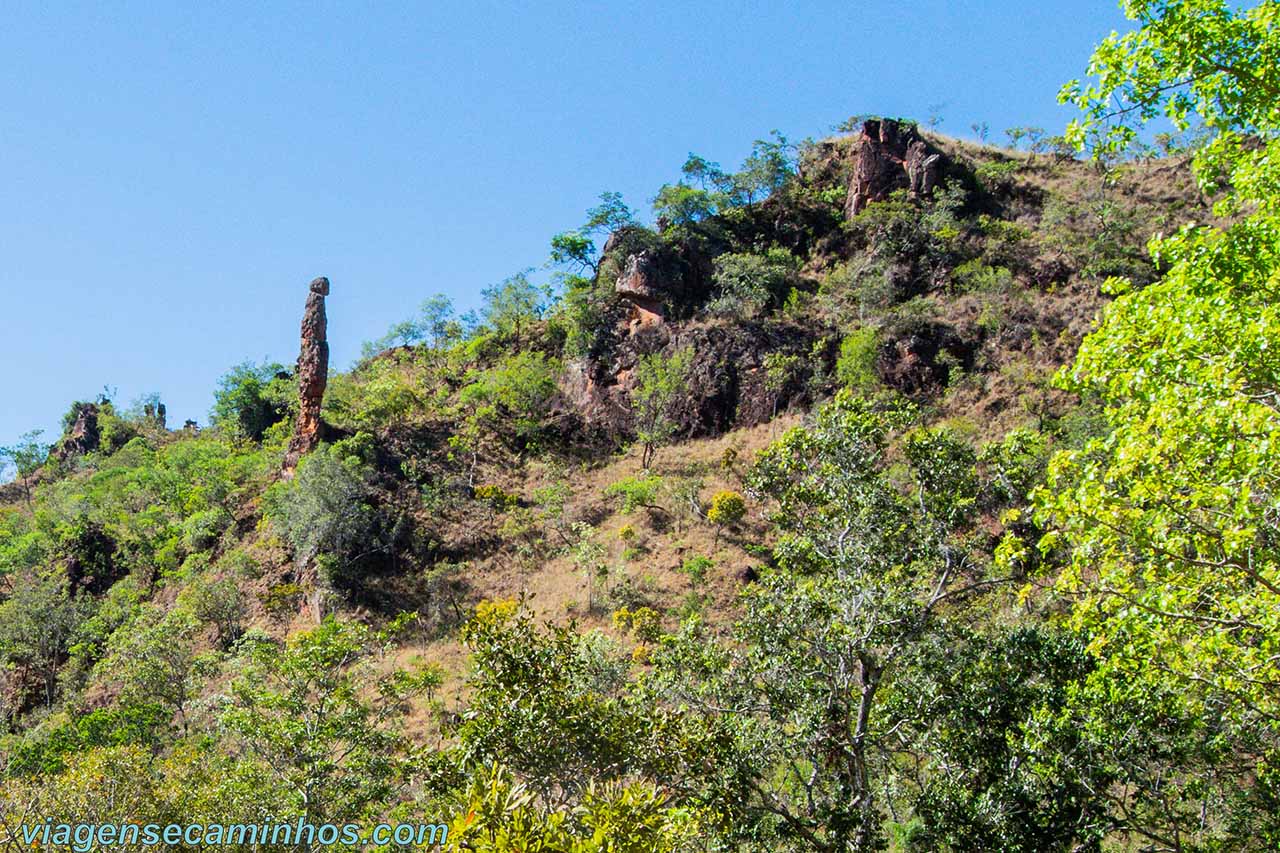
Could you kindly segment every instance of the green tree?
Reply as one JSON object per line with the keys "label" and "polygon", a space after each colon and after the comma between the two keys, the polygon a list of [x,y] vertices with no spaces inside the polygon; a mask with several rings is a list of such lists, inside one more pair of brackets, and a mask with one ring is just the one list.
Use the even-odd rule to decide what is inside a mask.
{"label": "green tree", "polygon": [[465,419],[476,421],[476,428],[483,424],[483,431],[512,432],[521,440],[530,441],[537,437],[551,401],[557,391],[556,376],[560,367],[559,363],[539,352],[521,351],[504,358],[490,369],[470,371],[467,375],[467,383],[458,394]]}
{"label": "green tree", "polygon": [[[1195,154],[1195,172],[1205,193],[1220,195],[1214,210],[1230,224],[1187,228],[1152,242],[1153,257],[1167,272],[1158,282],[1138,290],[1112,280],[1115,299],[1061,381],[1064,386],[1102,399],[1109,430],[1082,449],[1057,455],[1039,501],[1041,520],[1053,528],[1040,543],[1044,551],[1064,547],[1072,563],[1062,585],[1080,596],[1073,613],[1115,684],[1145,684],[1150,692],[1174,691],[1190,712],[1214,723],[1239,754],[1253,754],[1253,772],[1271,780],[1280,750],[1280,543],[1276,525],[1280,464],[1280,363],[1275,352],[1280,326],[1276,289],[1280,265],[1280,5],[1269,1],[1245,10],[1217,0],[1130,0],[1124,7],[1138,28],[1106,39],[1092,57],[1090,82],[1068,84],[1062,96],[1083,109],[1069,136],[1101,157],[1112,157],[1134,144],[1145,124],[1162,115],[1182,131],[1196,119],[1210,128],[1211,140]],[[1264,806],[1247,814],[1206,813],[1178,828],[1198,844],[1226,832],[1216,843],[1235,849],[1280,837]]]}
{"label": "green tree", "polygon": [[23,668],[38,678],[43,688],[46,708],[52,706],[57,688],[59,668],[65,657],[68,645],[76,630],[93,609],[92,599],[86,595],[73,595],[68,591],[66,579],[62,573],[36,570],[24,574],[15,580],[6,600],[0,606],[0,654],[7,661]]}
{"label": "green tree", "polygon": [[462,336],[461,326],[454,318],[455,313],[452,301],[444,294],[437,294],[427,299],[421,304],[415,317],[392,326],[382,338],[364,345],[363,356],[368,358],[394,346],[409,346],[425,344],[430,352],[436,352]]}
{"label": "green tree", "polygon": [[5,468],[12,467],[18,481],[22,486],[27,504],[31,504],[31,486],[29,479],[47,460],[50,447],[39,440],[44,430],[33,430],[20,436],[18,442],[13,445],[0,448],[0,473],[3,473]]}
{"label": "green tree", "polygon": [[626,659],[599,635],[581,635],[571,626],[536,626],[529,611],[510,601],[482,603],[462,631],[463,641],[473,653],[472,700],[458,732],[468,764],[504,763],[520,774],[541,797],[552,802],[570,801],[594,784],[622,779],[628,766],[645,761],[646,747],[656,756],[668,752],[657,745],[642,708],[626,697]]}
{"label": "green tree", "polygon": [[528,326],[543,317],[549,305],[549,295],[546,287],[535,284],[528,279],[528,270],[516,274],[482,291],[484,302],[483,314],[485,321],[495,332],[519,339]]}
{"label": "green tree", "polygon": [[282,377],[287,376],[284,366],[276,363],[257,364],[247,361],[234,367],[219,380],[211,415],[214,424],[244,438],[259,442],[268,428],[288,415],[292,401],[291,384]]}
{"label": "green tree", "polygon": [[218,712],[219,727],[253,758],[269,769],[269,775],[288,791],[292,811],[315,823],[360,821],[382,813],[405,796],[415,765],[415,749],[403,732],[403,720],[408,701],[439,686],[439,675],[429,668],[414,673],[398,668],[378,673],[377,658],[390,649],[393,638],[409,621],[401,616],[384,631],[375,632],[359,624],[328,618],[316,628],[297,635],[282,645],[261,635],[247,636],[243,644],[244,665]]}
{"label": "green tree", "polygon": [[889,460],[889,433],[908,421],[905,412],[883,412],[843,391],[805,426],[794,428],[761,453],[746,479],[750,491],[767,509],[778,534],[772,552],[777,568],[743,591],[744,614],[735,627],[733,643],[720,644],[692,622],[654,652],[656,699],[689,709],[682,728],[687,742],[716,768],[700,782],[727,814],[730,834],[779,850],[861,851],[882,849],[891,788],[914,753],[900,734],[932,713],[927,705],[895,709],[885,698],[914,666],[922,647],[937,643],[951,609],[1006,580],[988,574],[969,541],[974,496],[973,454],[954,435],[942,430],[921,431],[905,450],[907,472],[895,471]]}
{"label": "green tree", "polygon": [[749,204],[767,197],[780,190],[796,172],[796,147],[775,129],[768,139],[759,139],[754,142],[751,152],[732,179],[736,199],[738,203]]}
{"label": "green tree", "polygon": [[187,609],[179,608],[167,612],[150,607],[136,619],[119,628],[110,640],[108,654],[100,666],[122,685],[121,701],[128,707],[141,707],[152,702],[161,702],[177,720],[184,736],[189,732],[191,706],[206,678],[215,670],[216,656],[202,654],[197,645],[199,622]]}
{"label": "green tree", "polygon": [[643,443],[642,468],[649,469],[658,448],[665,445],[675,433],[677,424],[672,415],[671,408],[686,391],[685,383],[687,374],[692,363],[693,351],[689,347],[670,354],[660,352],[642,356],[635,369],[635,386],[631,394],[631,405],[637,438]]}
{"label": "green tree", "polygon": [[340,443],[307,455],[292,481],[277,484],[267,495],[267,516],[292,546],[297,566],[303,567],[316,560],[321,579],[329,588],[347,594],[358,586],[364,568],[375,558],[388,550],[383,517],[374,504],[370,470],[360,457]]}

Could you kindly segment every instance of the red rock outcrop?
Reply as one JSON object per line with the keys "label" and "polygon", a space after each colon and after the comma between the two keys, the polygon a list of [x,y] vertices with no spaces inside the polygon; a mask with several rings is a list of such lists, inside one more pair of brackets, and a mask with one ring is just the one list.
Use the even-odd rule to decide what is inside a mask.
{"label": "red rock outcrop", "polygon": [[660,324],[664,321],[663,292],[658,266],[649,250],[628,256],[621,274],[615,283],[615,292],[630,304],[630,313],[627,319],[628,326],[632,333],[644,327]]}
{"label": "red rock outcrop", "polygon": [[284,460],[283,473],[286,479],[292,476],[301,457],[315,448],[320,441],[321,427],[321,405],[326,387],[329,355],[325,298],[331,290],[328,278],[318,277],[311,282],[301,327],[301,344],[296,373],[299,386],[299,411],[294,433]]}
{"label": "red rock outcrop", "polygon": [[927,196],[932,192],[940,176],[942,155],[921,138],[915,126],[888,119],[864,121],[853,177],[849,188],[846,215],[851,217],[862,211],[870,202],[885,200],[894,190],[905,189],[913,196]]}

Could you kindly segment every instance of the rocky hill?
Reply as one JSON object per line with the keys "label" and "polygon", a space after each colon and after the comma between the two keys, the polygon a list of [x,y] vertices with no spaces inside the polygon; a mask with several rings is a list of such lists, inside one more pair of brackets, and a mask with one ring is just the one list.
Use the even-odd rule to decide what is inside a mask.
{"label": "rocky hill", "polygon": [[[923,132],[909,121],[867,118],[854,132],[794,147],[779,138],[760,142],[739,173],[691,156],[681,182],[661,188],[650,228],[608,193],[581,227],[556,235],[554,295],[521,275],[486,290],[486,309],[473,323],[430,300],[346,373],[329,367],[322,277],[307,296],[296,366],[242,364],[218,388],[212,425],[169,429],[161,403],[127,412],[117,401],[73,403],[64,434],[39,466],[0,491],[0,709],[5,797],[26,804],[93,799],[76,776],[96,767],[142,773],[137,802],[177,809],[174,789],[201,800],[180,807],[256,820],[265,808],[297,811],[299,793],[359,775],[314,813],[344,817],[448,809],[485,794],[466,787],[496,762],[549,809],[581,800],[585,784],[646,781],[729,842],[713,849],[855,849],[822,845],[838,822],[891,827],[898,847],[963,822],[929,762],[959,745],[884,722],[877,736],[876,819],[836,772],[831,782],[813,782],[835,747],[814,734],[789,764],[749,731],[719,727],[732,715],[689,716],[687,708],[731,701],[746,689],[709,679],[700,687],[675,682],[728,662],[734,648],[753,648],[759,608],[776,607],[780,643],[804,648],[781,604],[764,602],[777,577],[823,577],[812,567],[837,525],[830,508],[857,495],[861,513],[845,532],[884,558],[884,607],[946,623],[924,645],[912,646],[911,679],[934,677],[954,648],[996,644],[1019,688],[996,742],[1084,666],[1050,625],[1060,606],[1028,555],[1013,577],[996,568],[1006,535],[1033,532],[1027,502],[1054,450],[1079,446],[1101,429],[1096,405],[1053,386],[1106,301],[1101,285],[1111,275],[1143,285],[1159,275],[1145,250],[1147,238],[1212,216],[1183,158],[1135,160],[1103,169],[1048,145],[1011,151]],[[344,709],[344,728],[316,748],[347,756],[321,771],[282,726],[318,695]],[[977,701],[946,678],[928,683],[940,703]],[[911,682],[884,695],[886,721],[910,699]],[[1082,814],[1035,815],[1047,838]],[[240,781],[215,782],[199,766],[226,768],[243,759]],[[324,670],[297,696],[287,681],[308,664]],[[560,691],[556,706],[525,709],[519,696]],[[973,797],[1029,797],[974,780]],[[922,566],[947,565],[931,601]],[[753,776],[742,762],[756,750],[769,772]],[[913,781],[882,767],[922,762]],[[685,738],[682,757],[656,745],[666,737]],[[271,753],[298,747],[273,776]],[[1051,783],[1041,799],[1077,794]]]}

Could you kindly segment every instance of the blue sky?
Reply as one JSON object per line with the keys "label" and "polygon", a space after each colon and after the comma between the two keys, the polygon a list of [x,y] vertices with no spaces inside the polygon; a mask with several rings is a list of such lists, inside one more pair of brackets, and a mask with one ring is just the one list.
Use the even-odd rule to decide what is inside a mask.
{"label": "blue sky", "polygon": [[675,179],[688,151],[736,167],[755,139],[776,128],[793,139],[821,136],[854,112],[927,117],[937,104],[943,131],[967,137],[974,122],[988,122],[994,139],[1015,124],[1060,129],[1071,115],[1054,99],[1061,82],[1082,74],[1093,44],[1125,22],[1113,0],[1026,3],[1009,0],[709,3],[648,0],[643,3],[373,3],[7,4],[0,32],[0,378],[0,445],[33,427],[54,431],[69,402],[114,387],[121,403],[153,390],[166,399],[171,424],[190,417],[205,423],[217,377],[244,359],[294,360],[307,281],[319,274],[331,277],[330,336],[335,368],[349,366],[361,347],[436,291],[450,295],[462,310],[477,306],[479,289],[545,259],[548,236],[577,224],[602,190],[617,190],[644,212],[657,186]]}

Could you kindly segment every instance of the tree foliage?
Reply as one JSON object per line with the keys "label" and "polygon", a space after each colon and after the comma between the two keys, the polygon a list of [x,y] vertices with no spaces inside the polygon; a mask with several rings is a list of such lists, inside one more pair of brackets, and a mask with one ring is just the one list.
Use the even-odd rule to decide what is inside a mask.
{"label": "tree foliage", "polygon": [[[1211,128],[1212,138],[1195,156],[1195,172],[1205,192],[1220,194],[1214,210],[1232,221],[1224,226],[1189,227],[1152,241],[1153,256],[1167,271],[1159,281],[1140,290],[1113,280],[1116,299],[1061,380],[1067,388],[1102,398],[1109,430],[1082,449],[1055,457],[1040,503],[1042,519],[1054,528],[1041,542],[1042,549],[1067,548],[1073,566],[1063,585],[1079,595],[1074,615],[1113,678],[1159,690],[1171,684],[1188,712],[1227,723],[1223,737],[1243,739],[1264,776],[1280,745],[1280,540],[1277,536],[1280,369],[1274,346],[1280,335],[1276,294],[1280,265],[1280,8],[1271,1],[1243,11],[1217,0],[1126,3],[1138,29],[1103,41],[1090,66],[1093,81],[1068,85],[1063,95],[1083,108],[1071,136],[1104,157],[1130,146],[1148,121],[1164,115],[1181,129],[1196,119]],[[1228,834],[1228,847],[1244,843],[1251,830],[1238,836],[1220,816],[1189,832],[1200,839]]]}

